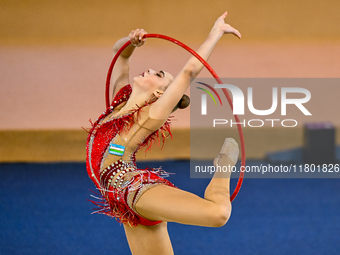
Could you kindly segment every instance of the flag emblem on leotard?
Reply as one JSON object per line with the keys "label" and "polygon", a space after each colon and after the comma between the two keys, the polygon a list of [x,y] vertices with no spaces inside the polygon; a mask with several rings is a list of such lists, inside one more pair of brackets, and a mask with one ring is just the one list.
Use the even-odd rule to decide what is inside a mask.
{"label": "flag emblem on leotard", "polygon": [[115,155],[119,156],[123,156],[124,155],[125,147],[125,146],[115,144],[111,143],[110,144],[109,149],[109,153]]}

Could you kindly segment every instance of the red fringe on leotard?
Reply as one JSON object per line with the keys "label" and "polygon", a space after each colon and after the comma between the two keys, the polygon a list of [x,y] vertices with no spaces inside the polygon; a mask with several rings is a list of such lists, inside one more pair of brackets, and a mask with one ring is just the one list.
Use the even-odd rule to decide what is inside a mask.
{"label": "red fringe on leotard", "polygon": [[[92,127],[88,132],[89,133],[87,141],[87,170],[89,175],[91,179],[92,173],[90,170],[90,164],[91,164],[95,175],[99,178],[100,169],[100,165],[104,154],[110,142],[116,135],[120,133],[130,129],[134,123],[133,117],[134,113],[138,113],[142,108],[140,107],[119,118],[116,118],[99,125],[100,121],[110,114],[116,106],[128,100],[132,90],[131,86],[127,85],[120,90],[116,95],[112,102],[111,106],[99,117]],[[153,143],[157,140],[159,144],[161,139],[164,146],[165,139],[170,136],[172,138],[170,127],[170,121],[168,120],[162,127],[151,134],[141,143],[136,151],[143,147],[146,147],[146,151],[150,149]],[[93,145],[91,155],[91,161],[90,163],[89,156],[89,146],[91,137],[93,137]]]}
{"label": "red fringe on leotard", "polygon": [[[117,198],[108,198],[110,192],[110,197],[117,193],[108,191],[103,189],[100,184],[100,167],[105,152],[111,141],[116,135],[129,130],[134,123],[134,117],[136,112],[138,117],[140,111],[144,106],[136,109],[120,117],[101,123],[102,120],[107,116],[120,104],[128,100],[132,90],[131,86],[127,85],[120,90],[116,95],[111,104],[102,115],[100,115],[96,122],[92,124],[92,128],[88,131],[86,168],[89,176],[103,196],[99,198],[99,202],[91,201],[100,208],[95,212],[105,214],[109,216],[114,217],[120,222],[129,224],[135,227],[139,222],[138,217],[126,203],[127,195],[133,185],[142,186],[145,183],[163,183],[170,186],[174,186],[170,182],[162,178],[161,177],[159,172],[148,169],[142,169],[146,172],[138,178],[134,177],[126,190],[128,192],[123,192],[124,196],[117,200]],[[135,154],[140,148],[145,147],[147,152],[151,147],[156,140],[160,145],[161,139],[164,147],[165,139],[170,136],[172,138],[169,119],[162,127],[149,135],[138,147],[136,151],[132,156],[132,159],[135,166]],[[92,149],[91,146],[91,139],[92,141]]]}
{"label": "red fringe on leotard", "polygon": [[145,169],[136,169],[136,171],[143,171],[136,176],[132,178],[128,185],[124,187],[119,189],[114,189],[111,185],[109,190],[101,189],[101,194],[96,193],[98,197],[92,196],[98,200],[96,201],[90,201],[98,207],[94,209],[94,213],[98,213],[106,215],[116,219],[118,222],[130,225],[131,226],[137,226],[138,224],[149,225],[149,226],[158,224],[161,221],[153,221],[145,219],[138,215],[129,207],[127,203],[128,195],[131,192],[136,191],[136,195],[133,199],[132,204],[136,204],[135,203],[136,196],[141,188],[145,185],[160,184],[164,184],[173,187],[175,186],[172,183],[165,179],[161,177],[163,175],[156,170],[147,168]]}

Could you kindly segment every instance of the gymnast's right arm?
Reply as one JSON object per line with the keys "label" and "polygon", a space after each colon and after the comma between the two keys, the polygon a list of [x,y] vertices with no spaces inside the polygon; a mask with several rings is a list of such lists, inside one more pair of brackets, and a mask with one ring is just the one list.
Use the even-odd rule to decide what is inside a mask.
{"label": "gymnast's right arm", "polygon": [[129,83],[129,59],[133,52],[136,47],[142,46],[145,42],[146,38],[142,38],[147,32],[142,29],[138,29],[131,31],[128,37],[124,37],[117,41],[113,47],[114,56],[120,48],[127,42],[131,39],[131,44],[123,50],[118,58],[112,73],[111,79],[111,83],[113,84],[113,98],[118,91],[123,87]]}

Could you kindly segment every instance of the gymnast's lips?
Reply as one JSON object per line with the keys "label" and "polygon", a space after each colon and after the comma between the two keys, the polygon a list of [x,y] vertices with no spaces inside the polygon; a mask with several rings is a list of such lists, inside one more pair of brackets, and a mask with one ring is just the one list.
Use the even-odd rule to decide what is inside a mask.
{"label": "gymnast's lips", "polygon": [[143,77],[144,77],[145,72],[141,73],[143,74],[139,74]]}

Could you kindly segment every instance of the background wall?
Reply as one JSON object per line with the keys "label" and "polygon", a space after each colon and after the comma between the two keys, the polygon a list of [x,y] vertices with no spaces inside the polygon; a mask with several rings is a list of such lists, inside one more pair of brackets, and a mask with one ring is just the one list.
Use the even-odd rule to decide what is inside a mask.
{"label": "background wall", "polygon": [[[196,49],[204,40],[216,18],[226,10],[229,12],[227,22],[236,27],[243,35],[242,41],[230,35],[221,39],[209,62],[221,77],[339,77],[340,60],[340,18],[337,12],[340,8],[340,2],[331,0],[321,1],[259,1],[223,1],[219,0],[203,1],[131,1],[65,1],[36,0],[26,1],[6,1],[0,0],[0,161],[75,161],[84,160],[86,134],[80,127],[89,127],[88,118],[95,119],[104,110],[104,87],[107,70],[112,57],[112,46],[117,39],[127,35],[132,29],[143,28],[150,33],[160,33],[176,38]],[[173,73],[178,72],[189,56],[176,46],[160,40],[150,39],[143,47],[137,50],[132,59],[131,76],[136,75],[148,68],[161,68]],[[166,151],[153,158],[171,157],[186,158],[189,154],[189,110],[177,111],[174,127],[183,139],[176,139],[167,145],[172,152]],[[284,148],[279,140],[269,148],[262,140],[261,147],[255,147],[259,142],[252,139],[247,155],[256,158],[264,156],[266,152]],[[303,141],[301,135],[297,143],[295,136],[286,136],[285,148],[301,145]],[[338,117],[329,113],[328,120],[339,123]],[[207,72],[203,71],[200,77],[209,77]],[[180,151],[172,148],[184,148]]]}
{"label": "background wall", "polygon": [[142,1],[132,0],[119,1],[115,0],[102,0],[98,1],[84,0],[75,0],[71,1],[63,0],[27,0],[7,1],[1,0],[0,5],[1,13],[0,18],[1,30],[0,35],[2,43],[13,44],[79,43],[87,45],[95,45],[99,43],[111,45],[113,41],[128,33],[131,29],[142,27],[151,32],[162,33],[187,41],[194,41],[203,39],[216,17],[226,10],[229,12],[228,22],[238,27],[244,36],[245,40],[272,39],[276,40],[307,39],[338,39],[340,35],[338,25],[340,20],[338,13],[340,3],[334,0],[316,1],[309,1],[305,0],[295,1],[291,0],[281,1],[256,0],[224,1],[219,0],[203,1],[178,0],[166,1],[146,0]]}

